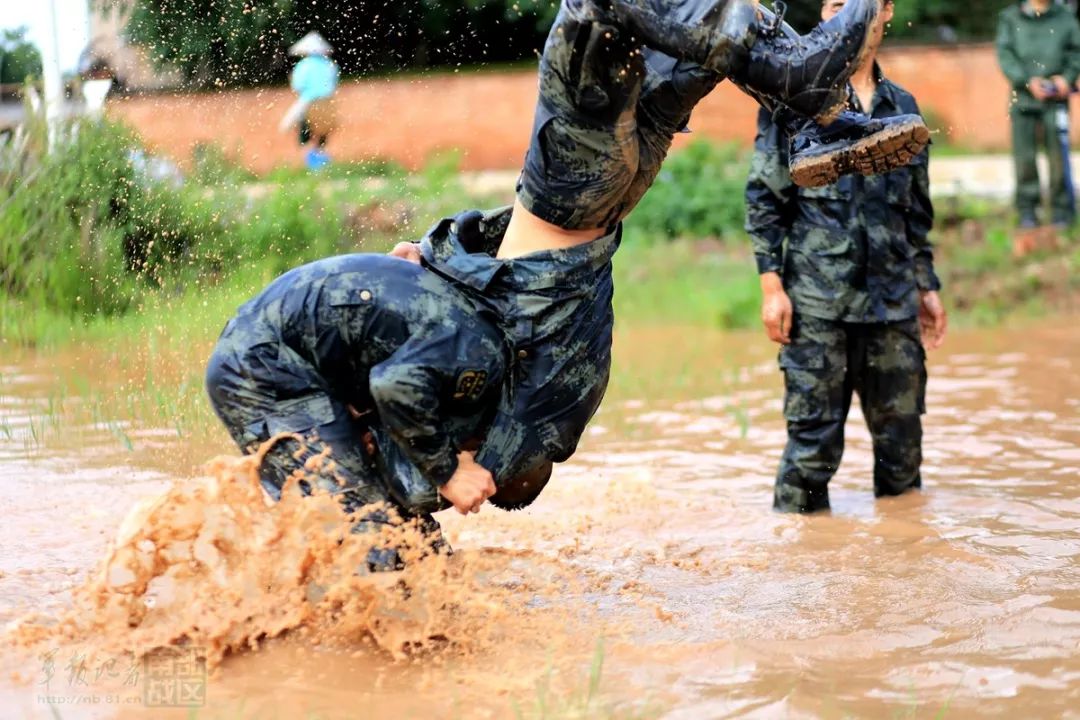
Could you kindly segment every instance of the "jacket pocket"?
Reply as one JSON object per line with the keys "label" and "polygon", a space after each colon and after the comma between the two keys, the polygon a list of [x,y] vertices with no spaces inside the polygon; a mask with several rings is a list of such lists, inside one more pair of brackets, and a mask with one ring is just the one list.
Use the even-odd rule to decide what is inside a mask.
{"label": "jacket pocket", "polygon": [[785,382],[784,405],[784,418],[790,421],[801,422],[839,419],[843,412],[840,394],[843,382],[836,383],[826,361],[826,348],[818,343],[800,342],[796,339],[793,343],[782,347],[779,354],[779,365],[784,374]]}

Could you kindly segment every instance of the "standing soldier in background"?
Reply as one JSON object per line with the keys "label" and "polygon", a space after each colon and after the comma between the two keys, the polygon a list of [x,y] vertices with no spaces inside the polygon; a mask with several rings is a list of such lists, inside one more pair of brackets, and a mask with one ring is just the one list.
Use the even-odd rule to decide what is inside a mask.
{"label": "standing soldier in background", "polygon": [[1026,0],[1002,10],[999,18],[996,43],[1000,66],[1012,89],[1010,105],[1016,184],[1015,200],[1021,229],[1033,229],[1039,226],[1040,185],[1036,161],[1038,134],[1042,134],[1049,162],[1049,191],[1053,225],[1062,230],[1072,224],[1075,217],[1075,207],[1070,175],[1066,168],[1068,145],[1068,98],[1080,74],[1080,24],[1069,9],[1050,0]]}
{"label": "standing soldier in background", "polygon": [[298,96],[297,100],[288,110],[281,123],[281,131],[287,131],[294,127],[298,129],[299,143],[303,148],[312,143],[305,155],[305,163],[309,169],[316,170],[326,165],[329,161],[325,148],[329,135],[338,128],[338,116],[334,94],[338,86],[339,72],[337,65],[329,57],[333,49],[317,32],[311,31],[289,49],[289,54],[302,57],[293,70],[290,79],[290,86]]}
{"label": "standing soldier in background", "polygon": [[[751,234],[763,292],[762,316],[769,338],[781,344],[779,362],[785,376],[785,415],[789,437],[776,480],[773,508],[794,513],[829,509],[827,484],[839,466],[843,450],[845,424],[853,392],[857,392],[874,443],[874,496],[895,495],[920,486],[921,442],[926,374],[924,349],[940,346],[947,325],[928,236],[933,218],[928,179],[928,153],[924,150],[910,165],[882,175],[841,177],[835,184],[817,188],[797,188],[788,172],[789,137],[768,112],[761,111],[747,191],[747,231]],[[870,40],[872,50],[850,79],[850,107],[876,119],[920,112],[912,96],[885,78],[875,58],[886,24],[893,15],[893,0],[886,0]],[[840,11],[846,0],[824,0],[821,16],[826,20]]]}

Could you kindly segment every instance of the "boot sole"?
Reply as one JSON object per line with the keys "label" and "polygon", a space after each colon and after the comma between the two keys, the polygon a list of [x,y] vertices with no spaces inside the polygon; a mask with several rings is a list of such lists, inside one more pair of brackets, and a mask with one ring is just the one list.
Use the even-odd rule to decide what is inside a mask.
{"label": "boot sole", "polygon": [[912,121],[882,131],[857,141],[848,146],[835,151],[793,161],[790,167],[791,178],[796,185],[803,187],[820,187],[834,183],[843,175],[853,173],[868,175],[883,173],[905,166],[925,148],[930,138],[929,130],[923,122]]}

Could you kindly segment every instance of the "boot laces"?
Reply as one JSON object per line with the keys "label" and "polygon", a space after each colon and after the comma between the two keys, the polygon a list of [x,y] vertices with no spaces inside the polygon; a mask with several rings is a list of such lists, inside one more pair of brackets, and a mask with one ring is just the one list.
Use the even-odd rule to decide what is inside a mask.
{"label": "boot laces", "polygon": [[761,29],[766,35],[775,36],[779,35],[788,8],[786,3],[781,0],[774,0],[773,5],[773,11],[774,15],[773,19],[762,24]]}

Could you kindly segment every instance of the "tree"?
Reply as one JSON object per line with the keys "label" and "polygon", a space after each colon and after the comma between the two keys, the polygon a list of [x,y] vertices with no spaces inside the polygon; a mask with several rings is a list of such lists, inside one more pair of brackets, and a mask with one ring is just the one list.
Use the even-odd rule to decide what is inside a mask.
{"label": "tree", "polygon": [[[286,76],[289,63],[287,48],[311,29],[320,32],[335,49],[334,57],[346,75],[415,67],[444,66],[513,60],[532,56],[542,45],[548,17],[558,5],[544,0],[524,0],[519,8],[506,0],[128,0],[132,13],[126,29],[132,42],[144,46],[158,63],[179,68],[194,85],[219,87],[279,82]],[[96,0],[113,5],[116,0]]]}
{"label": "tree", "polygon": [[14,30],[4,30],[0,35],[0,84],[23,84],[30,78],[41,78],[43,66],[41,53],[25,37],[28,28],[21,27]]}

